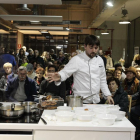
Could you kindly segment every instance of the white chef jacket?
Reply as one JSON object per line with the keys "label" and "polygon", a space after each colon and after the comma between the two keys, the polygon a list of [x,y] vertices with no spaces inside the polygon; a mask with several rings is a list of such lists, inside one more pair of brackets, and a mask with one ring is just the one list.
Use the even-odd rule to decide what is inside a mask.
{"label": "white chef jacket", "polygon": [[106,75],[103,61],[101,57],[100,56],[96,56],[92,58],[92,59],[87,56],[85,52],[84,52],[72,58],[69,62],[59,73],[61,77],[61,81],[64,81],[73,74],[74,79],[74,83],[73,88],[74,95],[79,96],[87,97],[93,94],[94,95],[90,97],[83,101],[83,103],[96,103],[100,102],[100,98],[99,95],[100,89],[101,89],[105,97],[106,96],[112,95],[111,94],[108,88],[106,80]]}

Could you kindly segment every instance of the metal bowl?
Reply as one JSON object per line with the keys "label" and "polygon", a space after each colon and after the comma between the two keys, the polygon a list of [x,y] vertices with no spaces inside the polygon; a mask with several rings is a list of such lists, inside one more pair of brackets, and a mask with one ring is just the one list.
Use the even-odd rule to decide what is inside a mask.
{"label": "metal bowl", "polygon": [[1,106],[0,109],[0,113],[4,118],[4,116],[7,117],[17,117],[21,116],[24,112],[24,107],[23,107],[19,105],[15,105],[15,106],[14,110],[11,110],[11,105],[4,105],[6,106]]}

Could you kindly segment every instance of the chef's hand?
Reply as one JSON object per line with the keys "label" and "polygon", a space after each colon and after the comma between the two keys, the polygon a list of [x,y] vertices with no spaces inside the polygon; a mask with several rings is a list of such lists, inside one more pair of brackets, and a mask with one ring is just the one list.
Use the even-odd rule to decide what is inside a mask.
{"label": "chef's hand", "polygon": [[114,104],[114,101],[112,97],[111,96],[107,96],[108,103],[110,104]]}
{"label": "chef's hand", "polygon": [[57,81],[55,82],[57,82],[61,80],[61,78],[60,74],[56,72],[57,73],[49,73],[47,74],[49,82]]}

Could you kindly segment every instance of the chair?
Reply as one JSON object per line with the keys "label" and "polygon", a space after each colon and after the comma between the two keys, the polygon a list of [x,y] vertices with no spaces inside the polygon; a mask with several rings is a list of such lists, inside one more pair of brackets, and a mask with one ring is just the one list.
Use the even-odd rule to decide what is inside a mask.
{"label": "chair", "polygon": [[128,112],[126,114],[126,118],[130,119],[130,115],[132,102],[132,97],[130,96],[128,96],[129,105],[128,106]]}
{"label": "chair", "polygon": [[130,96],[128,96],[129,105],[128,106],[128,110],[129,108],[128,112],[130,113],[131,111],[132,99],[132,97]]}

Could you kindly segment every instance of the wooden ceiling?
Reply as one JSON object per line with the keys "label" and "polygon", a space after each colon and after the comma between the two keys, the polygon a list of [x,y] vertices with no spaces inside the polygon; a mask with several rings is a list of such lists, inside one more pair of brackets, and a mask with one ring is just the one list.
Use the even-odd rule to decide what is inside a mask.
{"label": "wooden ceiling", "polygon": [[[104,7],[105,3],[104,4],[104,0],[63,0],[62,3],[62,5],[35,5],[29,4],[28,7],[32,11],[17,11],[16,9],[22,6],[19,4],[0,4],[0,14],[2,15],[4,11],[6,13],[4,14],[17,15],[31,15],[35,14],[40,15],[48,15],[63,16],[63,20],[66,21],[81,21],[81,23],[80,25],[74,24],[70,24],[69,27],[73,29],[79,28],[80,29],[88,29],[88,27],[91,23],[98,15]],[[68,27],[68,24],[64,24],[62,25],[50,25],[53,26]],[[5,21],[7,24],[8,27],[10,23],[13,29],[13,24],[8,21]],[[1,22],[1,18],[0,20]]]}

